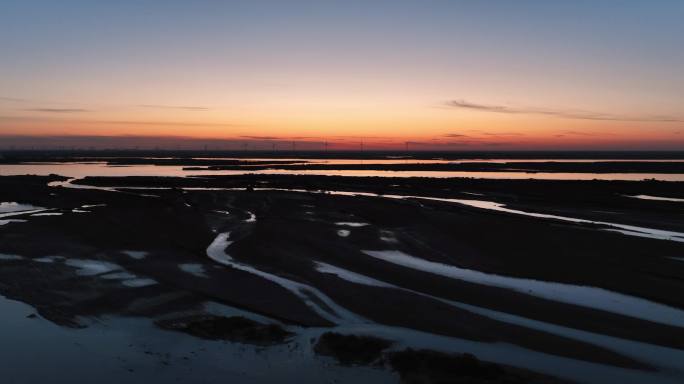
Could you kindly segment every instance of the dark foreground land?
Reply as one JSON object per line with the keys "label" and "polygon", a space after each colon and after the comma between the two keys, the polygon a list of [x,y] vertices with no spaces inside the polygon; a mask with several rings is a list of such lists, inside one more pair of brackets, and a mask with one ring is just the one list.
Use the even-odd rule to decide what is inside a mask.
{"label": "dark foreground land", "polygon": [[[370,257],[368,252],[394,251],[436,264],[493,275],[598,288],[678,309],[684,309],[684,242],[626,235],[595,224],[584,224],[499,212],[446,201],[333,194],[328,191],[367,192],[376,194],[488,200],[512,209],[684,233],[684,202],[642,200],[630,196],[641,195],[684,198],[684,182],[531,181],[450,179],[358,178],[261,175],[232,177],[157,178],[153,177],[88,178],[63,186],[47,185],[66,178],[28,176],[0,177],[0,202],[16,202],[47,208],[62,215],[13,215],[13,222],[0,226],[0,254],[16,256],[0,260],[0,295],[32,305],[41,317],[66,327],[84,327],[83,319],[115,315],[148,318],[162,328],[199,337],[265,346],[286,343],[294,335],[290,327],[344,329],[355,322],[492,345],[513,345],[525,351],[643,374],[660,375],[659,365],[630,352],[592,339],[592,334],[676,352],[684,350],[684,327],[621,313],[607,307],[585,306],[504,287],[474,278],[459,278]],[[486,363],[473,356],[414,348],[407,340],[381,338],[368,340],[322,335],[314,349],[343,363],[381,365],[394,371],[406,383],[486,382],[549,382],[555,379],[505,364]],[[201,310],[207,301],[220,302],[273,320],[265,323],[243,318],[215,318]],[[560,377],[575,378],[571,373],[558,371]],[[583,332],[575,337],[567,329]]]}

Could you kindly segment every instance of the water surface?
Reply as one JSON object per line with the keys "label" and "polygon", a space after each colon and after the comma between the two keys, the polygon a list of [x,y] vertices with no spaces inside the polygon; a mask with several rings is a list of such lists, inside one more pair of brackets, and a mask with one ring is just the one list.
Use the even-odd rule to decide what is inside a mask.
{"label": "water surface", "polygon": [[[207,175],[231,175],[264,174],[339,176],[362,177],[418,177],[443,178],[519,179],[570,180],[620,180],[637,181],[651,179],[666,181],[684,181],[684,174],[626,173],[584,173],[550,172],[482,172],[460,171],[401,171],[379,170],[282,170],[274,169],[252,170],[208,170],[204,169],[184,170],[185,166],[147,165],[110,166],[103,162],[90,162],[86,163],[41,163],[19,164],[0,164],[0,175],[44,175],[56,174],[68,177],[81,178],[88,176],[122,177],[129,176],[157,176],[180,177]],[[353,164],[360,163],[360,160],[353,160]],[[246,160],[262,160],[260,159],[242,159]],[[412,159],[410,163],[418,162]]]}

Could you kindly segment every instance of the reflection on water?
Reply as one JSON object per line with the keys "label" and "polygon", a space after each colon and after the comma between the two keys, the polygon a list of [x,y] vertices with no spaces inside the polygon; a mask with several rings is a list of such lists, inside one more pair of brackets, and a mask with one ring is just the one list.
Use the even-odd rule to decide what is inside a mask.
{"label": "reflection on water", "polygon": [[[191,159],[198,160],[223,160],[246,161],[288,161],[300,163],[330,164],[334,165],[355,164],[364,164],[368,165],[377,164],[451,164],[478,163],[484,162],[489,163],[518,163],[522,162],[529,163],[555,162],[564,163],[582,163],[605,162],[684,162],[684,159],[556,159],[552,158],[542,159],[443,159],[416,159],[409,157],[404,157],[381,159],[332,159],[310,158],[301,157],[299,158],[246,158],[224,157],[198,157]],[[173,158],[155,158],[158,159],[175,159]],[[156,159],[154,158],[145,158],[148,159]]]}
{"label": "reflection on water", "polygon": [[[684,358],[684,351],[595,333],[576,329],[527,318],[516,315],[445,299],[401,287],[328,264],[317,262],[315,267],[319,272],[331,274],[350,282],[365,285],[397,289],[433,299],[458,308],[499,321],[545,332],[596,345],[649,364],[655,367],[662,367],[669,371],[675,367],[675,371],[682,372],[680,363]],[[585,378],[580,381],[590,382]],[[427,348],[438,348],[433,345]],[[620,374],[628,371],[620,370]],[[600,378],[592,375],[595,380]],[[510,360],[504,362],[510,364]]]}
{"label": "reflection on water", "polygon": [[[353,196],[380,197],[394,199],[418,199],[461,204],[476,208],[532,217],[539,218],[557,220],[581,224],[590,224],[608,227],[604,229],[607,230],[617,232],[627,235],[632,236],[680,242],[684,242],[684,233],[659,229],[643,227],[609,222],[599,221],[526,211],[507,208],[505,204],[492,201],[467,199],[444,198],[423,196],[407,195],[385,194],[380,195],[375,193],[367,192],[333,191],[326,191],[326,193],[334,195]],[[257,188],[254,190],[280,190],[296,192],[310,193],[312,191],[292,189],[262,188]]]}
{"label": "reflection on water", "polygon": [[492,179],[529,179],[552,180],[614,180],[637,181],[652,179],[666,181],[684,181],[684,174],[618,173],[573,173],[537,172],[533,173],[519,172],[480,172],[458,171],[398,171],[376,170],[298,170],[294,171],[274,170],[262,170],[251,172],[236,171],[221,174],[244,174],[248,173],[263,174],[282,174],[305,175],[334,176],[379,177],[416,177],[439,178],[469,178]]}
{"label": "reflection on water", "polygon": [[[602,229],[624,234],[624,235],[680,242],[684,242],[684,233],[680,232],[608,222],[583,219],[556,215],[525,211],[508,208],[504,204],[492,201],[469,199],[444,198],[412,195],[378,194],[370,192],[334,191],[327,190],[323,192],[333,195],[377,197],[396,199],[418,199],[454,203],[465,205],[477,208],[496,211],[525,216],[563,221],[581,224],[589,224],[607,227]],[[170,189],[170,187],[104,187],[79,184],[73,184],[74,178],[66,181],[50,182],[48,186],[58,187],[107,190],[105,191],[118,191],[118,189],[133,190],[162,189]],[[303,189],[271,188],[254,188],[254,190],[267,191],[284,191],[302,193],[319,193],[322,191],[314,191]],[[189,187],[182,190],[208,191],[231,190],[235,191],[246,190],[245,188],[195,187]],[[257,218],[250,212],[249,222]],[[351,223],[353,226],[362,226],[366,223]],[[350,223],[336,223],[338,225],[349,225]],[[157,196],[141,194],[140,196]]]}
{"label": "reflection on water", "polygon": [[504,204],[490,201],[478,200],[441,198],[417,196],[384,195],[385,197],[396,198],[412,198],[439,201],[457,203],[479,208],[520,215],[571,222],[581,224],[592,224],[610,227],[607,230],[618,232],[626,235],[681,242],[684,242],[684,233],[658,229],[608,222],[591,220],[556,215],[525,211],[508,208]]}
{"label": "reflection on water", "polygon": [[[44,163],[22,164],[0,164],[0,175],[46,175],[55,174],[69,177],[80,178],[88,176],[122,177],[127,176],[158,176],[181,177],[205,175],[281,174],[292,175],[354,176],[359,177],[415,177],[448,178],[460,177],[466,178],[505,179],[583,180],[627,180],[638,181],[648,179],[668,181],[684,181],[684,174],[621,173],[583,173],[539,172],[532,173],[522,172],[481,172],[459,171],[399,171],[377,170],[282,170],[270,169],[249,171],[237,170],[184,170],[182,166],[133,165],[129,166],[108,166],[105,162],[91,163]],[[353,163],[360,163],[360,160],[353,160]],[[411,163],[420,162],[411,159]]]}
{"label": "reflection on water", "polygon": [[[11,365],[18,361],[19,367],[8,370],[9,382],[23,382],[50,381],[56,377],[69,381],[87,381],[91,378],[100,382],[138,382],[179,380],[187,383],[222,380],[238,375],[249,382],[269,382],[293,379],[303,382],[326,382],[334,378],[339,382],[394,382],[396,378],[384,371],[360,368],[348,371],[343,368],[324,364],[312,357],[310,349],[293,352],[287,347],[278,347],[260,352],[250,348],[231,344],[202,341],[183,335],[170,334],[155,328],[141,320],[119,319],[112,321],[107,329],[100,327],[77,331],[61,329],[38,319],[33,323],[25,317],[28,312],[25,306],[20,307],[23,312],[9,321],[18,320],[8,328],[1,319],[0,339],[13,343],[23,343],[21,339],[6,337],[2,331],[22,333],[35,330],[25,324],[37,324],[45,328],[33,334],[21,334],[33,348],[41,348],[39,341],[49,340],[55,344],[37,352],[23,345],[16,357],[16,350],[0,351],[0,360]],[[672,350],[575,330],[471,306],[472,311],[513,323],[517,322],[533,328],[547,329],[553,333],[565,334],[572,338],[593,340],[597,345],[606,345],[664,368],[658,372],[639,372],[553,356],[506,344],[474,342],[374,324],[358,324],[351,313],[336,331],[367,333],[400,341],[401,346],[421,347],[456,352],[472,352],[483,359],[530,368],[543,372],[585,382],[602,383],[608,378],[623,383],[658,383],[677,382],[677,376],[681,376],[681,351]],[[236,263],[224,252],[230,242],[228,233],[218,236],[207,250],[208,256],[217,262],[250,272],[302,293],[302,287],[317,299],[323,301],[327,298],[320,296],[308,286],[260,271],[250,266]],[[348,281],[369,285],[388,284],[332,265],[320,263],[316,265],[319,272],[332,274]],[[301,330],[296,339],[307,346],[311,337],[320,334],[321,329]],[[162,359],[172,367],[160,369],[162,358],[146,354],[151,348],[171,355]],[[481,201],[483,209],[506,209],[498,203]],[[181,360],[188,352],[202,349],[190,363]],[[337,320],[344,309],[325,302],[329,307],[333,307]],[[57,364],[71,371],[62,373],[49,365]],[[197,272],[196,265],[181,270],[190,273]],[[387,198],[419,198],[421,197],[391,195]],[[47,372],[25,373],[29,369],[43,369]],[[452,202],[465,203],[478,201],[453,199]],[[0,312],[6,313],[0,296]],[[550,215],[539,215],[543,218],[558,218]],[[78,370],[81,363],[90,365]],[[101,345],[107,345],[107,350],[101,351]],[[521,210],[510,213],[527,214]],[[101,365],[99,359],[109,360]],[[262,375],[265,366],[269,371]],[[168,167],[143,167],[160,169]],[[647,315],[654,311],[644,310]],[[131,376],[130,368],[136,373]],[[124,167],[117,170],[135,168]]]}
{"label": "reflection on water", "polygon": [[684,198],[680,198],[662,197],[646,195],[638,195],[630,196],[632,195],[627,195],[627,197],[635,198],[645,200],[659,201],[678,202],[684,202]]}
{"label": "reflection on water", "polygon": [[430,261],[409,255],[397,250],[387,250],[379,251],[365,250],[361,252],[375,258],[405,267],[446,277],[470,282],[514,290],[526,294],[550,300],[592,308],[669,325],[684,327],[684,311],[647,300],[610,291],[604,289],[591,287],[491,274],[478,271]]}
{"label": "reflection on water", "polygon": [[[320,383],[336,382],[353,384],[361,382],[396,383],[396,376],[386,370],[360,367],[349,368],[331,364],[330,360],[317,358],[311,349],[309,339],[325,331],[321,329],[302,330],[293,343],[265,348],[241,344],[204,340],[180,333],[165,331],[155,327],[149,319],[111,318],[102,319],[84,329],[71,329],[60,327],[42,318],[26,318],[36,311],[29,306],[0,296],[0,339],[7,348],[0,348],[1,383],[23,384],[44,383],[92,383],[109,384],[186,383],[191,384],[228,382],[257,383],[291,382]],[[216,304],[206,310],[229,316],[253,316],[249,313]]]}
{"label": "reflection on water", "polygon": [[23,204],[15,202],[0,202],[0,214],[16,212],[27,211],[39,209],[42,209],[42,207],[38,207],[28,204]]}
{"label": "reflection on water", "polygon": [[[297,333],[293,341],[285,345],[265,348],[236,343],[228,343],[204,340],[187,335],[158,329],[147,319],[106,318],[83,329],[69,329],[60,327],[40,318],[30,319],[26,316],[35,312],[30,306],[0,297],[0,310],[3,314],[0,330],[0,338],[13,348],[0,348],[3,382],[18,384],[63,382],[67,383],[94,382],[105,384],[167,382],[198,383],[236,381],[246,383],[299,382],[310,383],[397,383],[397,376],[384,369],[340,366],[313,354],[310,341],[330,329],[318,328],[290,328]],[[607,379],[626,384],[656,383],[665,384],[680,382],[681,368],[673,358],[681,358],[681,352],[648,345],[634,342],[597,335],[604,342],[628,351],[663,369],[653,372],[624,369],[545,354],[509,344],[477,342],[377,324],[358,324],[333,328],[337,332],[348,334],[366,334],[398,341],[396,348],[432,349],[451,353],[472,353],[484,360],[522,367],[583,383],[606,383]],[[274,321],[252,313],[212,303],[205,308],[210,312],[227,316],[244,316],[262,322]],[[649,357],[648,351],[656,353]]]}
{"label": "reflection on water", "polygon": [[15,202],[0,202],[0,226],[8,224],[14,222],[27,222],[23,219],[4,219],[8,217],[27,215],[33,214],[33,216],[38,215],[40,211],[41,213],[49,209],[38,207],[28,204],[23,204]]}
{"label": "reflection on water", "polygon": [[217,263],[243,271],[260,277],[270,281],[288,290],[298,297],[308,306],[321,317],[335,324],[346,324],[363,323],[367,321],[337,304],[325,294],[314,287],[288,279],[282,277],[274,274],[262,271],[254,267],[236,262],[226,252],[226,248],[233,242],[228,240],[230,233],[220,233],[208,247],[206,251],[208,257]]}

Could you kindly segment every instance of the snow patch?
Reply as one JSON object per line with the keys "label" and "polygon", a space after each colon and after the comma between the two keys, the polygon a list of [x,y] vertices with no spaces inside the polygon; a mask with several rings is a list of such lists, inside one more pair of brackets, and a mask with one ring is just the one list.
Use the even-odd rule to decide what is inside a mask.
{"label": "snow patch", "polygon": [[191,274],[197,277],[206,278],[210,277],[206,274],[205,267],[201,264],[193,263],[189,263],[191,264],[179,264],[178,267],[181,271]]}

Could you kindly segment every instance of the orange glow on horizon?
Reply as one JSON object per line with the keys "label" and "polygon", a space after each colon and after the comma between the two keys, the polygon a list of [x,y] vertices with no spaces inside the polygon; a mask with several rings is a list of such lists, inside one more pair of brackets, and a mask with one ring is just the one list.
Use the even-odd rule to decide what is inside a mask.
{"label": "orange glow on horizon", "polygon": [[398,98],[380,101],[367,97],[352,102],[337,98],[324,102],[305,99],[256,106],[248,104],[232,107],[192,107],[190,103],[177,103],[166,105],[55,105],[39,108],[15,108],[0,119],[0,137],[21,136],[27,138],[10,145],[31,146],[29,138],[72,137],[79,143],[74,146],[88,146],[88,136],[101,147],[108,137],[127,137],[125,145],[148,146],[157,138],[161,141],[196,146],[213,145],[217,148],[239,148],[246,143],[254,148],[283,147],[295,140],[303,148],[319,149],[326,145],[331,149],[361,149],[377,149],[404,150],[407,146],[413,150],[507,150],[658,149],[675,150],[684,148],[684,123],[677,121],[632,121],[591,115],[563,116],[567,112],[513,110],[502,113],[493,107],[452,108],[448,106]]}

